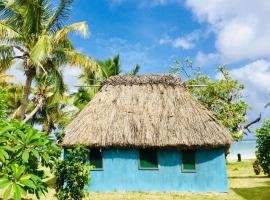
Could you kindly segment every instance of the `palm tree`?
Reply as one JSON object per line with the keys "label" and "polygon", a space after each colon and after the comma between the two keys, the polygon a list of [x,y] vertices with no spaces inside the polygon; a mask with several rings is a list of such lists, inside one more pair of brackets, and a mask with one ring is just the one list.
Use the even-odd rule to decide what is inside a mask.
{"label": "palm tree", "polygon": [[68,38],[68,34],[72,32],[76,32],[84,37],[86,37],[88,33],[88,25],[84,22],[80,22],[69,25],[67,23],[70,16],[72,0],[61,0],[59,5],[55,12],[53,12],[52,3],[47,0],[16,0],[10,1],[0,0],[0,40],[2,44],[0,47],[0,74],[9,68],[20,59],[23,64],[23,68],[26,79],[24,87],[23,95],[21,99],[20,112],[20,117],[22,121],[25,117],[25,112],[31,90],[31,86],[33,81],[37,75],[43,74],[46,76],[50,73],[58,73],[60,67],[67,64],[86,68],[92,71],[98,65],[90,58],[77,52]]}
{"label": "palm tree", "polygon": [[[42,125],[42,128],[44,132],[49,133],[54,130],[57,129],[61,129],[67,125],[70,121],[75,113],[75,111],[72,107],[71,103],[70,98],[68,95],[64,94],[65,95],[60,95],[59,93],[55,93],[55,90],[51,87],[47,87],[49,88],[44,89],[42,94],[43,98],[37,99],[32,99],[35,103],[35,108],[25,119],[29,120],[31,124],[37,124]],[[40,89],[36,91],[40,93]],[[40,99],[44,99],[41,102]],[[41,104],[39,103],[42,102]]]}
{"label": "palm tree", "polygon": [[[112,76],[119,75],[121,72],[120,56],[118,54],[112,58],[102,61],[98,61],[98,66],[99,66],[98,70],[94,72],[87,69],[84,69],[83,73],[79,76],[83,83],[87,87],[80,87],[77,92],[73,94],[74,100],[74,105],[78,107],[80,111],[88,102],[89,102],[100,89],[100,83],[105,80]],[[139,71],[141,66],[137,64],[128,75],[136,75]]]}
{"label": "palm tree", "polygon": [[50,74],[48,77],[44,76],[40,76],[36,78],[36,83],[37,81],[36,87],[32,89],[33,93],[33,98],[31,98],[31,102],[28,107],[31,107],[31,112],[28,113],[23,121],[24,122],[28,122],[34,125],[41,125],[44,132],[50,133],[52,130],[62,128],[69,122],[75,112],[74,106],[72,106],[70,97],[67,93],[67,87],[63,84],[56,84],[57,80],[54,75],[55,74]]}

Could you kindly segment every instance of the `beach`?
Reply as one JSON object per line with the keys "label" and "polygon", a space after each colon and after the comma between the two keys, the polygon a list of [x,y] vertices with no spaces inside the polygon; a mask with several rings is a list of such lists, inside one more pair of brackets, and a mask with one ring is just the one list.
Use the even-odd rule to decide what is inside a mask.
{"label": "beach", "polygon": [[239,154],[240,152],[242,160],[247,160],[254,159],[256,158],[255,154],[256,148],[256,140],[242,140],[244,141],[235,142],[231,145],[230,149],[230,153],[227,158],[228,160],[232,161],[236,161],[237,159],[237,154]]}

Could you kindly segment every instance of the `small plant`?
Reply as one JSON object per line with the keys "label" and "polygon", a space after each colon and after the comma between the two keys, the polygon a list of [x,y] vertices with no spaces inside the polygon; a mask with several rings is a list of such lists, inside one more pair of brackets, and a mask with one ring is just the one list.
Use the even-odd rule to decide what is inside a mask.
{"label": "small plant", "polygon": [[261,167],[264,173],[270,176],[270,136],[270,119],[265,121],[262,127],[257,129],[256,132],[256,136],[258,137],[257,144],[257,150],[256,155],[258,163]]}
{"label": "small plant", "polygon": [[90,172],[91,168],[90,164],[88,160],[89,151],[86,147],[79,146],[73,149],[65,150],[64,160],[59,160],[56,164],[55,170],[54,174],[56,178],[56,197],[60,200],[80,200],[84,197],[85,193],[85,186],[90,185]]}
{"label": "small plant", "polygon": [[253,169],[255,174],[258,175],[260,174],[261,170],[261,168],[260,168],[258,160],[255,160],[253,163]]}

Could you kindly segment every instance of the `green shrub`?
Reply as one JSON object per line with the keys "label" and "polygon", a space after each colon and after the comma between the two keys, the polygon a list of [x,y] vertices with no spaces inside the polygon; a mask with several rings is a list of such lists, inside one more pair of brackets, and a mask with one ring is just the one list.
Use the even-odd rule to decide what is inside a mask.
{"label": "green shrub", "polygon": [[5,97],[3,92],[0,88],[0,187],[3,191],[3,198],[7,199],[10,197],[15,200],[20,199],[28,193],[33,194],[38,198],[47,191],[47,185],[42,181],[45,177],[44,170],[40,169],[40,166],[52,168],[54,162],[59,155],[60,151],[55,144],[54,140],[49,136],[35,129],[30,126],[14,120],[10,121],[6,120],[5,105]]}
{"label": "green shrub", "polygon": [[38,198],[47,191],[47,185],[42,181],[45,177],[44,172],[40,167],[47,167],[52,168],[54,162],[59,155],[59,151],[52,138],[44,133],[37,130],[28,125],[15,121],[10,121],[2,120],[0,123],[0,160],[1,164],[0,177],[0,189],[4,189],[3,198],[6,199],[11,196],[15,199],[19,199],[28,193],[33,194]]}
{"label": "green shrub", "polygon": [[6,98],[4,94],[4,92],[0,87],[0,120],[3,120],[6,116],[5,110],[6,108]]}
{"label": "green shrub", "polygon": [[56,195],[59,200],[70,200],[68,199],[79,200],[84,197],[85,186],[90,185],[90,171],[91,167],[88,160],[89,150],[84,147],[79,146],[73,149],[66,150],[65,155],[65,160],[58,160],[56,165],[54,174],[56,178]]}
{"label": "green shrub", "polygon": [[258,128],[256,131],[256,136],[258,137],[257,144],[257,149],[256,156],[259,164],[263,170],[263,172],[269,176],[270,176],[270,120],[266,120],[261,128]]}
{"label": "green shrub", "polygon": [[253,169],[255,174],[258,175],[260,174],[261,170],[258,160],[255,160],[253,163]]}

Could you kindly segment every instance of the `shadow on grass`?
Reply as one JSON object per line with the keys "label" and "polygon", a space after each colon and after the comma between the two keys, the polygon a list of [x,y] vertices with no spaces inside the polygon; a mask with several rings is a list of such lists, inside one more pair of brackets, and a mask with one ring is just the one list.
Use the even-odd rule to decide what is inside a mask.
{"label": "shadow on grass", "polygon": [[270,186],[260,186],[260,187],[242,188],[232,188],[233,191],[238,195],[242,197],[247,200],[270,200]]}

